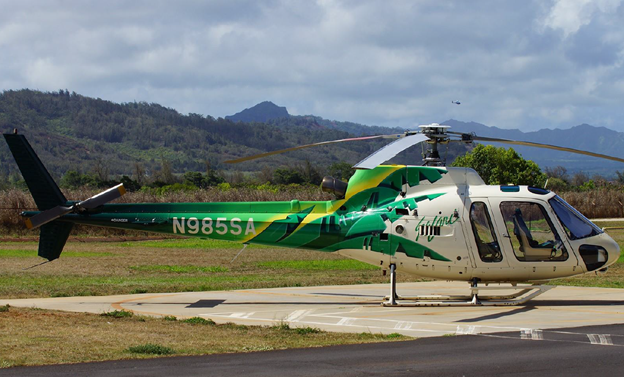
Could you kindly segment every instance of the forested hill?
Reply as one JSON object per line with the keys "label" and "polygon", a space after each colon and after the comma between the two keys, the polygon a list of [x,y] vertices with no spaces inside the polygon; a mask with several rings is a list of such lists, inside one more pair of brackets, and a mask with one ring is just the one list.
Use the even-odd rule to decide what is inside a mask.
{"label": "forested hill", "polygon": [[285,107],[280,107],[269,101],[265,101],[250,108],[248,108],[236,114],[224,117],[235,122],[243,122],[247,123],[254,122],[267,122],[274,119],[288,118],[290,115]]}
{"label": "forested hill", "polygon": [[356,123],[332,120],[328,120],[318,116],[312,115],[308,115],[298,116],[289,114],[286,108],[278,106],[269,101],[265,101],[231,116],[224,117],[231,121],[247,123],[262,122],[279,126],[283,128],[287,128],[294,122],[298,124],[305,124],[309,127],[316,128],[328,128],[347,132],[359,136],[364,135],[396,133],[403,133],[405,129],[363,125]]}
{"label": "forested hill", "polygon": [[[119,104],[64,91],[45,93],[31,90],[3,91],[0,95],[0,129],[4,133],[17,129],[26,136],[52,174],[57,178],[70,169],[85,173],[104,170],[112,175],[132,175],[136,167],[146,170],[148,174],[158,171],[165,160],[176,173],[191,171],[205,171],[206,161],[215,169],[235,169],[243,171],[257,171],[265,167],[296,166],[307,160],[322,169],[336,162],[343,161],[354,164],[383,145],[383,141],[348,143],[287,153],[283,155],[232,166],[223,164],[223,160],[304,144],[327,140],[346,138],[354,134],[328,126],[323,119],[314,116],[286,118],[274,124],[233,122],[229,120],[196,114],[183,115],[174,110],[154,103],[136,102]],[[0,179],[14,173],[17,168],[5,143],[0,141]],[[408,152],[404,152],[393,162],[402,163],[420,163],[420,147]]]}
{"label": "forested hill", "polygon": [[[453,131],[464,132],[473,132],[480,136],[533,142],[553,145],[604,154],[617,157],[624,158],[624,133],[601,127],[597,127],[586,124],[582,124],[568,129],[543,129],[531,132],[525,132],[515,129],[502,129],[473,122],[468,123],[455,120],[448,120],[443,123],[452,127]],[[624,168],[623,163],[578,154],[531,147],[513,146],[523,157],[535,161],[542,169],[546,167],[563,166],[571,173],[581,171],[591,175],[597,174],[613,178],[616,170],[621,172]],[[508,145],[494,143],[494,145],[509,147]]]}

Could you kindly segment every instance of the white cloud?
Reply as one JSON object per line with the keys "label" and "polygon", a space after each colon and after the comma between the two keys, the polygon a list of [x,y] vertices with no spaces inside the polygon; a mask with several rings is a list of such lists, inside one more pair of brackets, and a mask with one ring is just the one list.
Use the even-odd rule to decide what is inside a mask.
{"label": "white cloud", "polygon": [[589,24],[597,13],[605,13],[612,12],[618,8],[622,2],[621,0],[556,0],[553,6],[544,21],[544,26],[556,29],[561,29],[566,37],[577,32],[582,27]]}
{"label": "white cloud", "polygon": [[35,88],[40,88],[44,90],[54,90],[58,88],[63,88],[70,84],[67,73],[63,68],[56,65],[51,58],[40,58],[26,65],[24,71],[25,75],[28,79],[28,86]]}
{"label": "white cloud", "polygon": [[[3,90],[27,87],[44,90],[66,89],[118,102],[149,101],[179,110],[216,116],[229,115],[268,99],[295,112],[370,124],[410,126],[453,118],[506,127],[533,129],[544,127],[566,127],[593,120],[624,129],[617,121],[624,113],[619,99],[623,93],[624,29],[620,26],[624,11],[621,1],[492,2],[488,1],[341,1],[337,0],[301,1],[147,1],[123,2],[69,1],[0,1],[0,85]],[[451,105],[450,100],[462,100],[462,106]]]}

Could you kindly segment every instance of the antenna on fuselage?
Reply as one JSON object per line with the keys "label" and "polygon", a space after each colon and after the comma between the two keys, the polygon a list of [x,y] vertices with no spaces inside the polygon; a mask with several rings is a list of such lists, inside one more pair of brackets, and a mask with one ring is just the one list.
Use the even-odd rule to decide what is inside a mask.
{"label": "antenna on fuselage", "polygon": [[238,257],[246,248],[249,244],[244,242],[243,247],[230,262],[231,263],[235,261]]}

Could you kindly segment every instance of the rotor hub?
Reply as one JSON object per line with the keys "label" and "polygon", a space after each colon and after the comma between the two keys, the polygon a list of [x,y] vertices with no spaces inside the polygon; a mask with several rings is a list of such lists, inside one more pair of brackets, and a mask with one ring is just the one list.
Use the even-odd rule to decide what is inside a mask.
{"label": "rotor hub", "polygon": [[426,142],[430,145],[430,149],[425,152],[423,156],[424,166],[441,166],[445,164],[445,160],[441,158],[438,149],[438,144],[447,144],[450,140],[449,134],[446,131],[451,127],[446,125],[441,125],[437,123],[433,123],[428,125],[419,125],[420,132],[430,139]]}
{"label": "rotor hub", "polygon": [[430,138],[433,143],[448,142],[449,136],[446,131],[451,127],[446,125],[441,125],[437,123],[433,123],[428,125],[420,125],[421,132],[425,135]]}

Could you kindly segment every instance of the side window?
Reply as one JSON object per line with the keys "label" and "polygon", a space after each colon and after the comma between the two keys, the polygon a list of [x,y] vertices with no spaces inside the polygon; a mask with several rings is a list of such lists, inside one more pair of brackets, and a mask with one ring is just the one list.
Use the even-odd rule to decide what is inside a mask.
{"label": "side window", "polygon": [[561,239],[555,230],[544,208],[540,205],[536,203],[526,202],[501,202],[500,208],[511,242],[516,258],[520,261],[563,261],[568,259],[568,253]]}
{"label": "side window", "polygon": [[480,257],[483,262],[500,262],[502,259],[502,255],[499,244],[496,237],[488,211],[487,206],[482,202],[474,202],[471,207],[470,214],[470,221]]}

